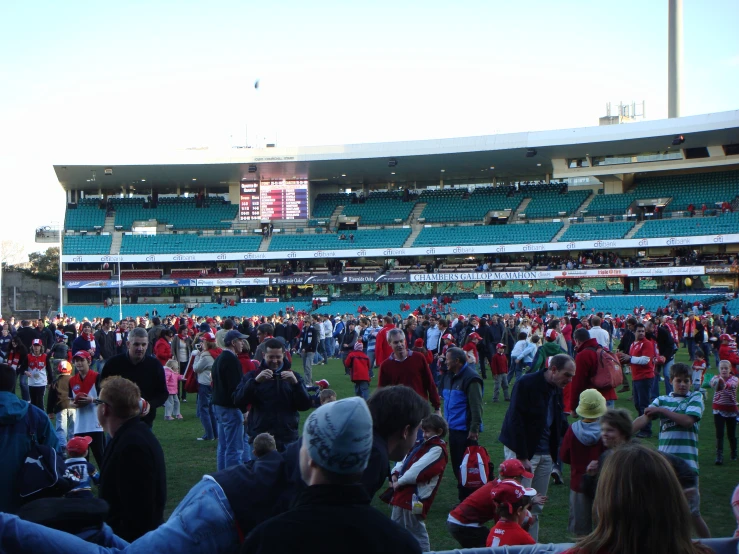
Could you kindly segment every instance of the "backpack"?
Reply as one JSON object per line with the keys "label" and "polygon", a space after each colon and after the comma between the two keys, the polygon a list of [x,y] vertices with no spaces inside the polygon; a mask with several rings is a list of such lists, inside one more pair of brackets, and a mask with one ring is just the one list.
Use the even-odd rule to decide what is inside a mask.
{"label": "backpack", "polygon": [[487,483],[491,474],[491,464],[489,455],[486,448],[475,444],[467,447],[464,454],[462,462],[460,466],[460,477],[461,485],[469,489],[478,489]]}
{"label": "backpack", "polygon": [[616,387],[622,384],[623,380],[623,373],[621,364],[616,355],[608,351],[601,347],[597,348],[589,347],[588,349],[596,352],[597,360],[597,366],[595,374],[591,378],[592,386],[597,389],[612,387]]}

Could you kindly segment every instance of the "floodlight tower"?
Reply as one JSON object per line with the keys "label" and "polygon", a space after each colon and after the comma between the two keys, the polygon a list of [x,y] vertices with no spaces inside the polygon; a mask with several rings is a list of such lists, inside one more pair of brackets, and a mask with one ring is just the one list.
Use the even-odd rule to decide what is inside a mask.
{"label": "floodlight tower", "polygon": [[682,85],[683,45],[683,11],[682,0],[668,0],[668,118],[675,118],[680,116],[680,100]]}

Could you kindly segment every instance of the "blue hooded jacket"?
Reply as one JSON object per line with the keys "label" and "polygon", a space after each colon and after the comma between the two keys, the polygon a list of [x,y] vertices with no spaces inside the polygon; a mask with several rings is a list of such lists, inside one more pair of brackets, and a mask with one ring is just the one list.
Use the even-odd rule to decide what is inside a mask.
{"label": "blue hooded jacket", "polygon": [[47,445],[58,450],[58,440],[47,415],[40,409],[19,398],[13,392],[0,392],[0,451],[3,457],[3,469],[0,473],[0,512],[15,513],[21,505],[18,489],[18,476],[31,445],[30,436],[34,432],[39,443]]}

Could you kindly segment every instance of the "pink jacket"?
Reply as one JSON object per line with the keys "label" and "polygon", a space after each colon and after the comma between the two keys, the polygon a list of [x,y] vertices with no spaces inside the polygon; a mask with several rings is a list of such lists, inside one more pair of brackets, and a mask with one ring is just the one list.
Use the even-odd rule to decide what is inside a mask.
{"label": "pink jacket", "polygon": [[178,381],[186,379],[185,377],[165,366],[165,379],[167,388],[169,394],[177,394],[178,390]]}

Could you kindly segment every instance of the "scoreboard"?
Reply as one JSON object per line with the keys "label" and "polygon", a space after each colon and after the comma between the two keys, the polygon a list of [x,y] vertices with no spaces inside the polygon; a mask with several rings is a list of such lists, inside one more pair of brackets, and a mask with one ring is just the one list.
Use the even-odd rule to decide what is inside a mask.
{"label": "scoreboard", "polygon": [[260,219],[281,220],[308,219],[308,180],[278,180],[278,181],[248,182],[241,182],[240,217],[241,221]]}

